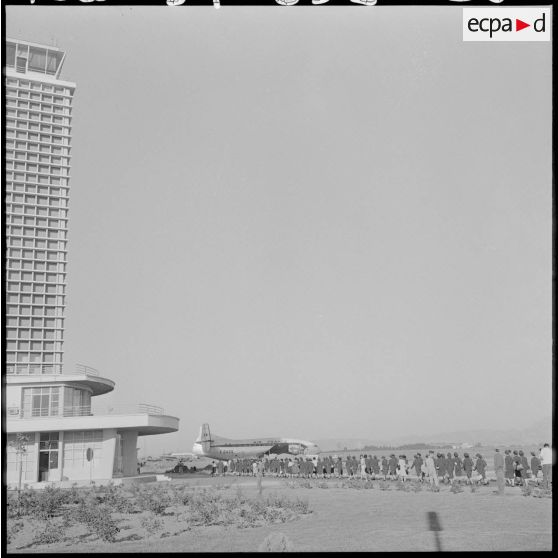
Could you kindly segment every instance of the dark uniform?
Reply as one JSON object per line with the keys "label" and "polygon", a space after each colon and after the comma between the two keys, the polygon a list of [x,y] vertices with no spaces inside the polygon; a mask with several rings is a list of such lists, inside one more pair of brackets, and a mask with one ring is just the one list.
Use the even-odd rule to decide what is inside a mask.
{"label": "dark uniform", "polygon": [[457,452],[456,453],[455,451],[454,456],[455,476],[457,477],[461,477],[463,473],[463,463]]}

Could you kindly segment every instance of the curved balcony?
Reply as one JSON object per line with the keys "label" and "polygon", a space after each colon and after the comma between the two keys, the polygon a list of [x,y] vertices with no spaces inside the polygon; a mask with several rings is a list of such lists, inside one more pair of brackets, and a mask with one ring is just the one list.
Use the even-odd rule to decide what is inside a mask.
{"label": "curved balcony", "polygon": [[107,378],[101,377],[97,369],[81,364],[76,364],[75,369],[71,372],[59,365],[42,365],[26,364],[24,365],[8,365],[6,368],[6,380],[9,385],[13,385],[18,384],[24,386],[58,385],[65,384],[69,385],[76,384],[90,389],[92,396],[102,395],[113,390],[115,386],[115,382]]}
{"label": "curved balcony", "polygon": [[7,433],[22,432],[69,430],[80,430],[114,428],[121,430],[137,430],[139,436],[173,432],[178,430],[179,419],[169,415],[165,415],[162,407],[142,403],[130,405],[114,405],[92,410],[90,406],[83,406],[65,407],[55,414],[41,417],[40,411],[23,411],[18,407],[13,406],[7,408]]}

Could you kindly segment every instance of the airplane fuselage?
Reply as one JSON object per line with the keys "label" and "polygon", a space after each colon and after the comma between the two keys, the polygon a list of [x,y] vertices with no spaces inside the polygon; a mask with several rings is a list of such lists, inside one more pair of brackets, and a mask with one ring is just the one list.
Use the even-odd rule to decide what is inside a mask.
{"label": "airplane fuselage", "polygon": [[[226,460],[249,457],[256,458],[268,454],[281,454],[285,453],[296,455],[316,454],[320,452],[318,446],[312,442],[298,439],[284,438],[264,438],[242,439],[231,439],[210,435],[209,428],[204,425],[200,433],[193,446],[193,453],[200,456],[208,457],[214,459]],[[207,428],[206,432],[203,428]]]}

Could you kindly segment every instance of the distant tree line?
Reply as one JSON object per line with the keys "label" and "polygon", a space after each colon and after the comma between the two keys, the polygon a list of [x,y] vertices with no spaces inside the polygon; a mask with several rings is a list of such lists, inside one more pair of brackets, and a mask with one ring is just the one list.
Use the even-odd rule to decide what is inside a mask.
{"label": "distant tree line", "polygon": [[418,449],[429,449],[434,448],[447,447],[447,444],[431,443],[430,444],[424,443],[408,443],[410,444],[396,445],[398,446],[390,445],[382,445],[378,446],[374,445],[370,445],[364,446],[363,450],[350,450],[353,451],[384,451],[395,450]]}

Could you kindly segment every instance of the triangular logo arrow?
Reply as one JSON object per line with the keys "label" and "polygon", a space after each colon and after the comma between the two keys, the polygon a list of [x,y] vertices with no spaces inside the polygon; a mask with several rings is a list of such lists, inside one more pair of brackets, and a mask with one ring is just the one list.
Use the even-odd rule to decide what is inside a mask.
{"label": "triangular logo arrow", "polygon": [[531,25],[521,20],[516,18],[516,31],[519,31],[525,28],[530,26]]}

